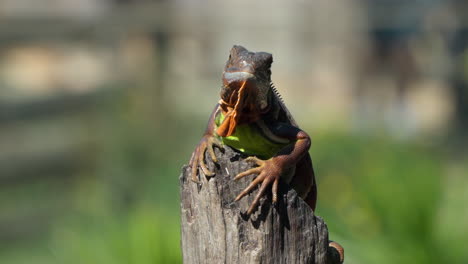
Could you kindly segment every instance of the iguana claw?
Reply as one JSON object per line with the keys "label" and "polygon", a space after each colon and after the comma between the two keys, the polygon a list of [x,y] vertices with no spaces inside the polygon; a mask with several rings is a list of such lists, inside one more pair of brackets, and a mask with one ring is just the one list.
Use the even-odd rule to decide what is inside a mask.
{"label": "iguana claw", "polygon": [[203,136],[192,155],[189,164],[191,168],[191,179],[193,182],[200,183],[200,182],[197,178],[198,167],[200,167],[203,172],[206,176],[213,176],[215,173],[209,170],[206,165],[205,160],[205,151],[207,150],[210,155],[213,162],[217,162],[217,158],[214,151],[213,146],[217,146],[219,148],[223,148],[222,144],[215,136],[208,135]]}
{"label": "iguana claw", "polygon": [[252,191],[258,184],[262,183],[259,190],[247,212],[248,215],[250,215],[258,205],[261,197],[265,194],[266,190],[270,184],[273,184],[272,189],[272,202],[275,203],[277,202],[277,197],[279,180],[282,172],[281,167],[277,166],[273,158],[268,160],[261,160],[255,157],[248,157],[246,161],[254,162],[259,166],[243,172],[236,175],[234,179],[237,180],[251,174],[258,174],[256,178],[235,198],[235,202],[239,200]]}

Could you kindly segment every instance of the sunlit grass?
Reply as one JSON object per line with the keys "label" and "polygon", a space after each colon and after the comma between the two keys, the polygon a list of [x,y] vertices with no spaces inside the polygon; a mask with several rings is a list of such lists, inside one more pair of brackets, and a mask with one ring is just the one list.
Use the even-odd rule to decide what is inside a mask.
{"label": "sunlit grass", "polygon": [[[346,249],[347,263],[465,263],[467,259],[464,245],[468,242],[466,238],[466,183],[463,176],[467,166],[450,164],[444,154],[430,146],[413,142],[394,140],[384,135],[357,135],[334,132],[314,135],[311,151],[319,189],[319,196],[317,214],[324,218],[331,232],[330,238],[340,242]],[[173,134],[168,141],[158,140],[156,152],[140,153],[148,150],[144,140],[138,141],[115,139],[121,146],[112,145],[112,155],[108,155],[99,172],[103,175],[87,182],[81,181],[73,196],[75,201],[73,212],[53,225],[50,237],[45,238],[41,247],[21,250],[9,255],[9,263],[23,263],[28,254],[40,263],[74,264],[91,263],[109,264],[130,263],[181,263],[178,188],[178,176],[182,165],[189,157],[188,143],[194,136],[176,141],[179,135]],[[125,203],[125,192],[131,193],[131,199]],[[166,152],[170,147],[182,152]],[[134,160],[142,156],[145,160]],[[113,175],[120,176],[114,181]]]}
{"label": "sunlit grass", "polygon": [[179,224],[178,216],[155,209],[152,205],[143,204],[123,215],[110,215],[87,221],[75,221],[71,219],[69,223],[57,227],[52,235],[51,246],[52,250],[58,263],[80,264],[85,263],[111,263],[115,264],[124,263],[153,263],[181,263]]}
{"label": "sunlit grass", "polygon": [[450,251],[449,247],[442,249],[437,247],[437,238],[434,234],[437,225],[436,216],[441,207],[443,171],[443,158],[434,148],[412,142],[402,142],[378,135],[349,135],[332,133],[315,137],[312,153],[317,175],[319,188],[319,199],[317,213],[325,218],[331,231],[331,238],[343,239],[342,243],[349,253],[352,263],[441,263],[445,258],[444,252]]}

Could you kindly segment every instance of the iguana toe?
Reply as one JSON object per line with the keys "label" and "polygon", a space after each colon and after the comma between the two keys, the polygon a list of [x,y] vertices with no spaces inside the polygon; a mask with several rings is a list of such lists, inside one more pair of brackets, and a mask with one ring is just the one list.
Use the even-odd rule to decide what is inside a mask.
{"label": "iguana toe", "polygon": [[213,176],[216,174],[209,170],[205,162],[205,153],[207,150],[211,158],[215,162],[217,162],[217,158],[214,152],[213,146],[217,146],[218,148],[222,148],[222,143],[216,138],[212,136],[203,136],[192,155],[189,165],[191,168],[191,180],[197,183],[201,183],[200,182],[197,177],[198,168],[200,168],[206,176]]}

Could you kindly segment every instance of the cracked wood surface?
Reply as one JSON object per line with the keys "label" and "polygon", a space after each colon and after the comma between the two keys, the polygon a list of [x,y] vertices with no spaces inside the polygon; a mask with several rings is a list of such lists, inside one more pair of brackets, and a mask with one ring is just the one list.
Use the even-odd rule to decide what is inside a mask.
{"label": "cracked wood surface", "polygon": [[217,174],[212,177],[206,177],[200,172],[201,186],[190,180],[190,168],[185,166],[180,177],[181,213],[181,244],[184,264],[227,263],[245,263],[249,264],[258,263],[300,263],[325,264],[327,260],[328,232],[326,225],[320,217],[316,217],[310,208],[295,192],[283,183],[281,185],[277,205],[271,205],[271,196],[263,199],[259,207],[249,218],[244,214],[254,197],[257,190],[238,202],[233,202],[235,198],[250,182],[255,176],[249,176],[237,181],[232,180],[235,175],[254,166],[244,161],[244,156],[226,146],[224,151],[215,150],[219,161],[215,166],[210,158],[206,158],[208,168]]}

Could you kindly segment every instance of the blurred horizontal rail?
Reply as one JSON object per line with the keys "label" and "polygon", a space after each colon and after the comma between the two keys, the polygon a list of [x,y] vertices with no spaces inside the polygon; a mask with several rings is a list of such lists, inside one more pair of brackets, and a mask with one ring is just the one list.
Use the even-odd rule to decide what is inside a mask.
{"label": "blurred horizontal rail", "polygon": [[50,118],[51,116],[64,115],[69,115],[73,113],[80,113],[93,111],[99,106],[103,104],[108,96],[115,93],[115,90],[103,89],[97,89],[96,91],[84,94],[66,94],[40,99],[33,99],[28,101],[18,102],[10,102],[0,101],[0,126],[12,122],[44,118]]}
{"label": "blurred horizontal rail", "polygon": [[[292,5],[288,2],[277,2],[274,8],[269,8],[267,12],[258,12],[258,10],[264,10],[266,5],[271,5],[271,2],[250,2],[248,8],[236,2],[228,2],[208,1],[201,5],[187,1],[188,2],[146,3],[119,5],[92,17],[74,17],[48,14],[27,16],[0,16],[0,42],[5,42],[38,39],[58,39],[63,41],[64,37],[74,39],[89,36],[99,39],[118,36],[123,32],[127,32],[132,30],[154,32],[178,32],[183,33],[204,32],[220,32],[226,29],[223,25],[228,20],[230,29],[247,29],[251,31],[261,31],[267,29],[283,30],[302,32],[321,31],[329,31],[328,26],[313,26],[314,20],[309,20],[308,11],[316,9],[317,5],[305,2]],[[428,12],[438,5],[421,4],[419,9],[414,9],[408,19],[395,19],[395,12],[402,9],[402,6],[408,1],[399,1],[400,5],[379,5],[367,10],[375,19],[370,28],[357,25],[356,30],[400,29],[414,26],[415,21],[421,22],[421,12]],[[459,28],[468,28],[468,16],[459,16]],[[458,10],[468,10],[468,4],[458,4]],[[297,14],[304,14],[298,17]]]}
{"label": "blurred horizontal rail", "polygon": [[64,199],[60,205],[52,206],[41,206],[41,208],[35,212],[29,212],[28,216],[15,217],[5,220],[0,218],[0,246],[4,247],[11,246],[11,243],[18,243],[25,239],[40,238],[44,235],[46,235],[46,231],[54,224],[49,220],[60,213],[59,212],[66,208],[66,203]]}
{"label": "blurred horizontal rail", "polygon": [[70,177],[85,168],[91,168],[93,158],[89,156],[84,158],[84,154],[72,150],[54,153],[47,153],[39,155],[31,155],[13,159],[4,160],[0,160],[0,186],[11,186],[11,184],[26,183],[32,183],[35,181],[41,181],[46,178],[55,177]]}

